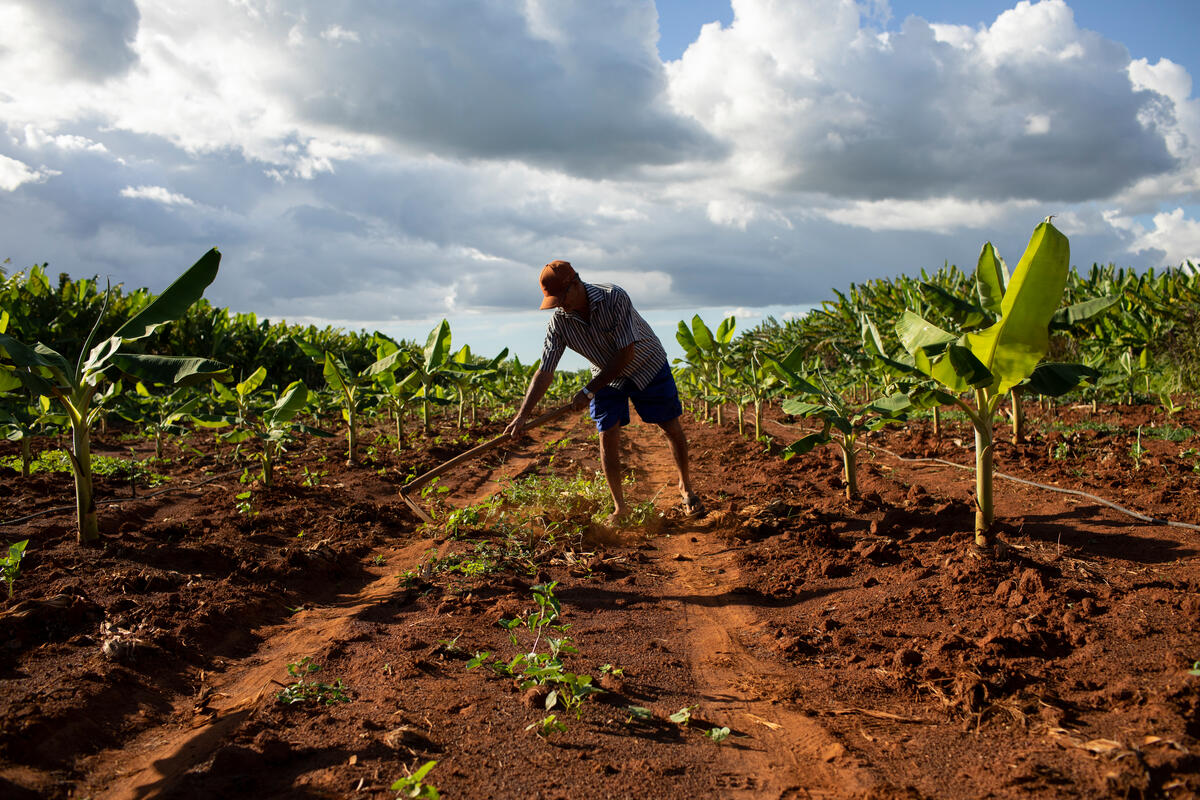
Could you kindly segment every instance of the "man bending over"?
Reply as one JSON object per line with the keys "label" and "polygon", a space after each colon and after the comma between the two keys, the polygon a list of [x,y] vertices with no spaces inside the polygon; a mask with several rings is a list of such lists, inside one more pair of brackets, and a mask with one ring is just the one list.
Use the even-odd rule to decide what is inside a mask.
{"label": "man bending over", "polygon": [[539,278],[544,297],[541,309],[555,309],[547,327],[541,363],[531,380],[518,412],[505,431],[511,436],[520,435],[530,415],[550,385],[564,348],[569,347],[592,363],[592,377],[572,399],[577,410],[588,406],[599,433],[602,468],[614,502],[613,523],[628,512],[621,485],[620,428],[630,422],[630,399],[642,420],[659,426],[666,434],[679,475],[678,483],[685,513],[693,517],[703,512],[701,502],[691,488],[687,441],[680,422],[682,408],[663,345],[640,314],[634,309],[626,292],[617,285],[583,283],[569,262],[557,260],[545,265]]}

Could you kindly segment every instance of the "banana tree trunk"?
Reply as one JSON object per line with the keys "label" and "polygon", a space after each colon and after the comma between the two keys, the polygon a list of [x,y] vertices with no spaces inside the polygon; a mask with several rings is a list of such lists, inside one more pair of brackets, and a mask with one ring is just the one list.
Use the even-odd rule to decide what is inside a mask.
{"label": "banana tree trunk", "polygon": [[264,487],[270,489],[273,485],[273,452],[274,444],[269,441],[265,442],[262,454],[263,474],[263,481]]}
{"label": "banana tree trunk", "polygon": [[[75,414],[71,414],[72,440],[72,464],[75,480],[78,529],[77,534],[77,542],[81,545],[91,545],[99,540],[98,517],[95,504],[89,433],[87,426],[88,407],[86,399]],[[85,391],[90,397],[91,387],[85,387]]]}
{"label": "banana tree trunk", "polygon": [[858,498],[856,451],[853,442],[845,443],[838,441],[837,443],[842,452],[844,467],[844,474],[846,485],[845,493],[848,500],[852,500]]}
{"label": "banana tree trunk", "polygon": [[30,471],[30,466],[32,458],[31,453],[31,447],[29,437],[21,438],[22,477],[29,477]]}
{"label": "banana tree trunk", "polygon": [[[724,425],[724,402],[719,400],[717,404],[716,415],[716,423],[719,427]],[[720,372],[718,371],[716,381],[717,393],[719,397],[722,396],[723,381]]]}
{"label": "banana tree trunk", "polygon": [[942,434],[940,407],[934,406],[932,410],[933,412],[933,433],[935,437],[940,439]]}
{"label": "banana tree trunk", "polygon": [[1019,444],[1025,442],[1025,416],[1023,408],[1023,402],[1018,389],[1014,388],[1011,392],[1012,412],[1012,444]]}
{"label": "banana tree trunk", "polygon": [[353,464],[357,462],[358,437],[358,421],[356,411],[353,406],[349,406],[347,410],[347,416],[348,428],[347,432],[348,454],[347,464]]}
{"label": "banana tree trunk", "polygon": [[993,437],[993,413],[990,405],[984,397],[982,391],[976,394],[980,399],[978,405],[979,417],[975,425],[976,463],[976,504],[975,537],[976,545],[982,548],[991,548],[994,544],[994,533],[992,529],[994,518],[993,471],[994,442]]}
{"label": "banana tree trunk", "polygon": [[403,452],[404,446],[405,434],[403,424],[403,416],[401,412],[397,411],[394,414],[394,418],[396,427],[397,447],[397,452]]}
{"label": "banana tree trunk", "polygon": [[744,407],[740,403],[736,405],[737,411],[737,417],[738,431],[740,436],[745,437]]}
{"label": "banana tree trunk", "polygon": [[755,399],[754,404],[755,413],[754,424],[755,440],[758,441],[762,439],[762,403],[761,399]]}
{"label": "banana tree trunk", "polygon": [[465,403],[465,396],[460,393],[459,396],[457,422],[457,427],[460,432],[463,428]]}

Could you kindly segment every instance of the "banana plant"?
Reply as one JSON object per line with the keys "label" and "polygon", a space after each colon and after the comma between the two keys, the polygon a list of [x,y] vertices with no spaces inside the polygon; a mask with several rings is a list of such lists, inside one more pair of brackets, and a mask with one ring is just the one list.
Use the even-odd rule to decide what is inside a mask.
{"label": "banana plant", "polygon": [[393,367],[395,363],[407,358],[412,371],[410,378],[419,388],[416,395],[421,401],[423,431],[428,434],[430,430],[430,403],[447,404],[441,385],[448,381],[451,370],[450,357],[451,333],[448,321],[444,319],[429,334],[420,358],[409,358],[403,351],[399,350],[367,368],[367,374],[378,374]]}
{"label": "banana plant", "polygon": [[32,404],[27,396],[19,399],[17,394],[0,394],[0,437],[18,444],[21,451],[21,477],[29,477],[32,458],[32,438],[48,435],[51,426],[66,425],[66,416],[50,414],[51,404],[48,397],[42,396],[34,398]]}
{"label": "banana plant", "polygon": [[139,381],[135,384],[133,396],[128,398],[131,402],[116,411],[119,416],[139,426],[154,438],[156,461],[162,461],[164,440],[169,435],[182,435],[190,431],[183,423],[193,419],[193,415],[197,413],[203,401],[203,396],[196,394],[191,387],[180,387],[165,398],[152,394],[143,382]]}
{"label": "banana plant", "polygon": [[267,376],[266,368],[260,366],[250,377],[234,385],[232,391],[221,383],[213,382],[213,388],[218,398],[233,406],[233,415],[213,421],[205,421],[201,423],[210,426],[233,425],[233,430],[221,435],[222,440],[238,445],[253,439],[261,443],[257,455],[261,465],[263,485],[267,488],[273,487],[273,468],[277,458],[298,431],[322,437],[330,437],[328,432],[299,423],[296,418],[308,404],[310,392],[302,381],[294,381],[276,396],[265,391],[265,397],[274,397],[273,405],[266,406],[258,393]]}
{"label": "banana plant", "polygon": [[745,436],[744,408],[747,404],[752,405],[754,413],[754,438],[757,442],[762,439],[762,417],[763,407],[770,397],[779,391],[782,385],[777,374],[770,366],[758,347],[753,347],[746,356],[742,365],[736,369],[731,377],[734,385],[740,393],[738,400],[738,417],[739,435]]}
{"label": "banana plant", "polygon": [[[410,368],[413,358],[411,353],[389,338],[381,336],[376,349],[377,360],[364,371],[371,378],[381,392],[385,406],[392,415],[396,426],[397,452],[403,452],[406,437],[404,425],[404,420],[410,405],[417,400],[420,385],[419,376],[416,371]],[[403,377],[397,378],[397,372],[403,373]]]}
{"label": "banana plant", "polygon": [[228,374],[223,364],[203,358],[148,355],[120,352],[125,345],[148,336],[161,326],[176,319],[198,300],[217,274],[221,254],[213,247],[165,290],[107,338],[93,346],[107,307],[107,300],[73,364],[57,351],[41,342],[29,345],[7,334],[0,334],[0,368],[8,372],[36,395],[48,397],[59,404],[69,420],[72,432],[71,462],[75,480],[77,517],[77,539],[81,545],[94,543],[100,538],[92,475],[90,430],[103,409],[96,404],[97,392],[107,383],[112,391],[123,373],[146,383],[178,386],[198,383]]}
{"label": "banana plant", "polygon": [[[1031,377],[1049,348],[1049,325],[1061,301],[1069,269],[1069,241],[1048,219],[1038,225],[1010,280],[1005,283],[1003,265],[990,242],[982,248],[977,273],[984,307],[998,317],[992,325],[978,332],[951,333],[906,310],[896,325],[896,334],[918,370],[948,388],[953,401],[963,409],[974,427],[976,454],[976,495],[975,542],[985,549],[994,545],[993,459],[994,455],[993,421],[1000,402],[1016,386]],[[1072,373],[1078,381],[1079,370],[1043,364],[1041,389],[1052,387],[1047,375],[1053,375],[1059,387],[1071,383]],[[962,399],[965,392],[973,396],[973,404]]]}
{"label": "banana plant", "polygon": [[830,387],[821,374],[816,374],[814,383],[797,371],[801,366],[805,354],[795,349],[781,361],[767,357],[767,364],[783,382],[785,389],[798,394],[800,398],[787,398],[781,405],[785,413],[823,421],[823,430],[802,437],[784,449],[782,454],[785,459],[808,453],[816,447],[833,442],[839,448],[843,459],[846,498],[852,500],[859,496],[857,476],[857,459],[860,452],[859,439],[868,432],[878,430],[891,423],[904,421],[908,412],[917,408],[908,395],[900,392],[862,404],[849,402]]}
{"label": "banana plant", "polygon": [[464,345],[448,361],[447,378],[454,387],[458,401],[457,427],[463,429],[465,405],[469,404],[471,409],[472,424],[476,424],[476,396],[498,372],[499,365],[508,354],[508,348],[504,348],[501,353],[490,360],[484,361],[475,359],[472,354],[469,345]]}
{"label": "banana plant", "polygon": [[723,391],[726,380],[726,361],[731,351],[731,342],[736,322],[732,316],[723,319],[714,334],[699,315],[694,315],[690,329],[683,320],[678,323],[676,338],[684,351],[686,360],[705,386],[705,416],[708,417],[713,403],[717,403],[716,416],[717,424],[722,425],[724,421],[723,407],[725,396]]}
{"label": "banana plant", "polygon": [[318,364],[322,365],[324,379],[340,400],[343,420],[347,423],[347,465],[356,464],[358,459],[359,415],[365,395],[371,383],[368,369],[357,372],[351,369],[344,358],[334,355],[328,350],[322,350],[307,342],[298,338],[293,340],[301,350]]}

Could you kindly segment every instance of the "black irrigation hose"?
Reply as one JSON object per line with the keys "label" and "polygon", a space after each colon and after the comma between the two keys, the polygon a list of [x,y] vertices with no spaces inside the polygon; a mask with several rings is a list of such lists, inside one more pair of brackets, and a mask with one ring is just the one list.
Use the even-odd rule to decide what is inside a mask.
{"label": "black irrigation hose", "polygon": [[[1057,487],[1019,478],[998,472],[993,472],[993,475],[1010,481],[1050,491],[1086,498],[1102,504],[1143,522],[1200,531],[1200,526],[1186,523],[1150,517],[1131,510],[1103,498],[1082,491]],[[884,448],[873,445],[868,445],[871,449],[881,451],[901,461],[910,462],[933,462],[971,471],[974,467],[939,458],[912,458],[904,457]]]}
{"label": "black irrigation hose", "polygon": [[[113,498],[97,501],[96,505],[106,505],[153,498],[168,493],[176,491],[190,490],[241,471],[238,468],[230,471],[209,477],[202,481],[184,486],[173,486],[154,492],[136,497]],[[23,517],[4,521],[0,521],[0,527],[18,524],[44,515],[73,510],[77,507],[73,505],[48,508]]]}
{"label": "black irrigation hose", "polygon": [[[1192,524],[1150,517],[1131,510],[1105,499],[1079,490],[1067,489],[1039,483],[993,471],[993,475],[1010,481],[1050,491],[1087,498],[1111,508],[1143,522],[1198,531],[1200,527]],[[904,457],[885,448],[868,443],[869,449],[883,452],[901,461],[913,463],[922,462],[934,462],[970,471],[975,469],[971,466],[961,464],[944,459],[927,457],[921,458]],[[786,427],[800,427],[779,423],[774,423]]]}

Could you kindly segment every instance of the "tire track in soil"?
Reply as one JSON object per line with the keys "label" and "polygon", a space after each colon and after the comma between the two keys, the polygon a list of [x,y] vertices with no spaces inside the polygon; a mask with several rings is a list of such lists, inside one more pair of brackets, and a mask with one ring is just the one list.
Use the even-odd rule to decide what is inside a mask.
{"label": "tire track in soil", "polygon": [[[259,631],[263,641],[252,655],[227,662],[222,672],[205,674],[210,691],[206,715],[196,708],[196,696],[179,696],[172,701],[171,725],[148,729],[116,749],[101,752],[88,761],[87,778],[78,795],[103,800],[142,800],[169,795],[186,777],[186,772],[207,760],[251,714],[265,696],[279,688],[275,681],[286,674],[288,664],[306,655],[315,655],[331,645],[349,638],[351,625],[364,611],[405,594],[394,568],[352,593],[340,597],[336,602],[299,611],[285,623]],[[459,491],[449,494],[457,506],[479,502],[498,490],[500,482],[517,477],[536,463],[541,444],[561,437],[573,423],[554,423],[534,432],[496,466],[465,465],[457,470]],[[423,539],[405,545],[376,550],[388,564],[419,564],[433,547],[441,556],[445,540]],[[462,477],[462,471],[474,468],[474,472]]]}
{"label": "tire track in soil", "polygon": [[[672,537],[657,540],[661,559],[655,570],[670,575],[662,594],[686,599],[665,607],[681,615],[682,619],[664,621],[664,628],[682,632],[696,692],[704,701],[701,711],[716,724],[727,725],[734,732],[718,750],[716,771],[720,796],[730,798],[839,798],[864,796],[880,783],[866,765],[851,757],[842,743],[822,725],[787,702],[799,690],[786,665],[760,657],[742,641],[742,635],[762,628],[749,596],[735,594],[740,574],[730,551],[719,546],[700,521],[682,521]],[[649,492],[657,492],[659,507],[678,504],[677,474],[665,439],[647,426],[627,426],[631,450],[640,457],[637,466],[645,472]],[[703,485],[701,472],[714,465],[698,463],[692,455],[693,483]]]}
{"label": "tire track in soil", "polygon": [[[228,661],[222,673],[206,673],[211,700],[206,707],[209,715],[196,708],[196,697],[178,697],[173,701],[172,725],[147,730],[117,750],[103,752],[88,766],[89,777],[79,794],[103,800],[134,800],[169,795],[190,769],[208,759],[252,712],[264,696],[278,689],[275,681],[286,675],[287,664],[307,655],[315,655],[334,643],[349,639],[352,622],[368,609],[404,594],[405,590],[393,569],[356,592],[329,604],[301,610],[284,623],[261,631],[262,645],[249,657]],[[437,545],[433,540],[420,540],[403,547],[380,550],[394,563],[418,564],[430,548]]]}

